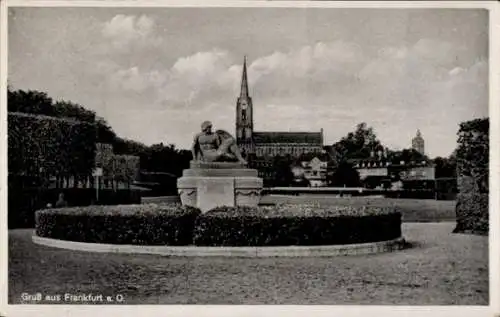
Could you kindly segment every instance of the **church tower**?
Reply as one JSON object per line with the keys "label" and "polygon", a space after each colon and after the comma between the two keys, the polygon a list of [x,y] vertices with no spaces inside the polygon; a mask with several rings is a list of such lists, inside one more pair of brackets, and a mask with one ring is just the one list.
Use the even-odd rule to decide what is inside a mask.
{"label": "church tower", "polygon": [[417,130],[417,134],[416,135],[412,140],[412,148],[423,155],[425,154],[425,146],[424,148],[425,143],[420,131],[421,130]]}
{"label": "church tower", "polygon": [[249,95],[247,75],[246,57],[245,55],[243,66],[240,95],[237,99],[236,112],[236,135],[237,143],[239,147],[244,153],[248,154],[253,152],[253,144],[252,140],[253,128],[253,109],[252,100]]}

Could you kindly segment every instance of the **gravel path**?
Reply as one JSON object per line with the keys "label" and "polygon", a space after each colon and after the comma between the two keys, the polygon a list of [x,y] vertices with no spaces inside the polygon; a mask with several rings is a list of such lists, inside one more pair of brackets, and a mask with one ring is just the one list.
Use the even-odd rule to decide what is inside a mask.
{"label": "gravel path", "polygon": [[403,233],[406,239],[413,243],[412,248],[397,252],[372,255],[324,258],[277,258],[255,259],[229,258],[173,258],[145,255],[101,254],[54,249],[33,244],[31,240],[31,230],[13,230],[9,232],[9,303],[16,304],[23,303],[21,293],[39,293],[47,295],[90,293],[110,296],[123,295],[126,304],[332,304],[451,305],[488,305],[488,237],[451,234],[455,223],[403,223]]}

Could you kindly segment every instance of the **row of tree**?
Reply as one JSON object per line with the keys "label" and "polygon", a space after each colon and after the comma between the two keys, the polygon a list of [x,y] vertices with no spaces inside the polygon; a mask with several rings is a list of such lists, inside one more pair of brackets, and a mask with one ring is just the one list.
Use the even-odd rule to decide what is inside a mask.
{"label": "row of tree", "polygon": [[50,177],[57,176],[57,184],[66,179],[73,178],[75,187],[79,179],[84,180],[89,178],[95,165],[96,143],[111,144],[113,151],[122,162],[127,155],[139,156],[140,160],[140,168],[144,170],[169,173],[176,176],[180,176],[189,163],[191,156],[190,151],[176,149],[174,145],[157,144],[150,146],[117,136],[105,119],[97,116],[95,112],[87,109],[77,103],[61,100],[55,101],[44,92],[29,90],[14,90],[8,87],[8,145],[9,149],[8,168],[12,183],[19,183],[19,178],[28,178],[36,180],[34,185],[39,185],[39,181],[45,181]]}
{"label": "row of tree", "polygon": [[[55,101],[44,92],[15,90],[8,88],[9,134],[9,172],[16,174],[35,174],[43,172],[50,174],[60,174],[64,176],[89,176],[94,165],[95,143],[111,144],[116,155],[132,155],[140,157],[140,170],[165,173],[177,177],[181,176],[183,169],[188,168],[191,158],[191,151],[178,149],[172,144],[155,144],[150,146],[131,140],[120,138],[103,118],[97,116],[95,112],[75,103],[61,100]],[[356,160],[369,160],[381,155],[390,163],[431,161],[428,157],[411,149],[393,151],[383,145],[372,128],[361,122],[355,129],[330,147],[326,154],[328,162],[328,182],[334,186],[340,185],[359,186],[359,176],[354,167]],[[286,186],[294,177],[289,167],[298,161],[311,159],[315,154],[307,153],[297,159],[290,156],[276,157],[258,167],[278,186]],[[446,158],[439,157],[432,160],[436,167],[436,177],[455,177],[456,163],[455,153]]]}

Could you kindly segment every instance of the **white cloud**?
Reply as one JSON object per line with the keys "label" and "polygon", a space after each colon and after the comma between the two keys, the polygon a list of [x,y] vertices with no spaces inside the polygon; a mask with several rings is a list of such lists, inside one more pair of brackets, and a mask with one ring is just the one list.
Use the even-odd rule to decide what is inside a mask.
{"label": "white cloud", "polygon": [[[445,154],[453,149],[458,120],[466,120],[487,113],[487,65],[483,60],[473,65],[457,65],[450,44],[423,39],[412,46],[387,47],[370,56],[354,44],[344,42],[318,43],[285,52],[277,51],[269,55],[254,59],[248,66],[250,89],[254,102],[255,128],[259,130],[325,130],[326,141],[332,143],[353,129],[356,123],[363,121],[374,127],[383,142],[407,148],[415,130],[420,129],[428,138],[427,147],[431,152]],[[222,49],[213,49],[180,58],[169,68],[149,70],[136,66],[114,71],[109,81],[122,90],[142,94],[149,110],[168,110],[169,121],[175,117],[175,127],[148,125],[152,136],[158,128],[158,134],[170,136],[184,146],[189,145],[192,129],[198,129],[199,120],[212,119],[216,126],[233,131],[235,103],[239,89],[242,65],[233,61],[242,58]],[[407,131],[405,136],[400,131]]]}
{"label": "white cloud", "polygon": [[138,17],[133,15],[121,15],[121,14],[114,17],[103,25],[102,32],[103,37],[110,42],[115,49],[121,50],[125,50],[133,46],[144,46],[148,47],[160,44],[162,42],[160,38],[155,35],[155,21],[151,18],[145,15],[142,15]]}
{"label": "white cloud", "polygon": [[270,75],[279,76],[283,80],[322,80],[328,77],[334,77],[339,75],[352,74],[352,70],[357,67],[356,65],[363,61],[365,57],[360,47],[351,43],[339,41],[337,42],[327,43],[319,42],[314,45],[307,46],[284,53],[282,52],[276,52],[270,55],[256,59],[251,65],[249,71],[252,76],[250,81],[257,84],[260,79]]}
{"label": "white cloud", "polygon": [[152,71],[144,74],[140,72],[139,68],[135,66],[128,69],[119,70],[111,75],[110,80],[111,85],[116,89],[122,89],[137,92],[142,92],[147,89],[151,87],[160,87],[164,83],[165,77],[157,71]]}
{"label": "white cloud", "polygon": [[459,74],[463,72],[464,70],[464,69],[460,67],[456,67],[452,69],[449,73],[450,76],[454,76]]}

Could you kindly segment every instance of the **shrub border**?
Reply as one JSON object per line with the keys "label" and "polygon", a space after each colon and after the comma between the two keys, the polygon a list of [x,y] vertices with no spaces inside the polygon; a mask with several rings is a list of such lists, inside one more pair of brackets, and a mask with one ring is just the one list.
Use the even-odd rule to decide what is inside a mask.
{"label": "shrub border", "polygon": [[[71,207],[67,208],[38,210],[35,214],[35,234],[40,237],[87,243],[129,244],[149,246],[154,245],[188,245],[192,243],[192,227],[200,211],[194,208],[181,206],[172,209],[167,205],[115,205],[113,206],[98,206],[100,212],[92,211],[86,207]],[[112,231],[109,223],[121,225]],[[151,206],[162,212],[151,213]],[[82,236],[77,235],[82,231],[87,232]],[[127,226],[130,222],[133,226]],[[150,230],[152,225],[154,230]]]}
{"label": "shrub border", "polygon": [[32,240],[35,244],[51,247],[76,251],[129,254],[142,254],[157,255],[171,257],[236,257],[251,258],[274,257],[326,257],[370,254],[396,251],[404,248],[408,245],[403,237],[386,241],[357,244],[339,245],[311,246],[256,247],[210,247],[188,246],[152,246],[124,245],[93,243],[86,243],[40,237],[33,233]]}
{"label": "shrub border", "polygon": [[[196,209],[189,208],[177,216],[175,211],[171,216],[164,214],[166,220],[172,220],[166,222],[167,227],[161,226],[159,233],[155,230],[145,230],[157,234],[150,237],[144,236],[144,230],[131,227],[133,231],[138,230],[139,236],[129,236],[130,230],[126,231],[110,231],[106,229],[106,223],[111,221],[110,217],[123,216],[126,224],[128,218],[133,218],[138,216],[142,219],[143,214],[130,213],[133,210],[127,210],[130,214],[119,212],[113,209],[107,210],[105,205],[104,209],[96,215],[89,214],[90,219],[77,219],[86,214],[82,213],[78,213],[72,214],[70,209],[67,210],[61,209],[59,214],[57,210],[39,210],[36,214],[36,221],[37,225],[34,232],[35,236],[54,240],[83,243],[110,245],[131,245],[147,247],[165,247],[169,246],[184,247],[213,247],[217,248],[232,247],[241,247],[244,253],[254,251],[248,251],[244,248],[263,248],[267,251],[274,247],[297,247],[310,248],[326,246],[337,246],[352,245],[355,249],[357,245],[363,245],[367,243],[373,243],[389,241],[396,239],[402,238],[401,225],[401,214],[398,212],[391,212],[387,214],[378,214],[363,216],[358,216],[354,215],[350,216],[340,215],[331,217],[323,231],[318,229],[320,233],[314,231],[305,237],[306,240],[300,240],[301,235],[294,238],[300,239],[299,240],[289,239],[282,234],[277,236],[267,237],[262,241],[255,241],[251,239],[247,241],[245,236],[240,232],[242,228],[237,226],[233,229],[240,233],[235,241],[225,239],[225,237],[233,231],[222,229],[223,237],[222,242],[210,236],[217,232],[208,231],[208,238],[203,226],[210,225],[211,221],[206,221],[217,219],[221,210],[212,210],[216,213],[203,215]],[[356,234],[352,235],[341,230],[336,235],[323,237],[322,231],[329,232],[331,226],[337,227],[339,226],[348,228],[356,218],[360,218],[360,225],[373,218],[381,218],[382,230],[384,224],[389,225],[388,221],[392,223],[391,228],[395,225],[392,220],[398,220],[399,225],[397,231],[389,230],[393,233],[380,237],[369,235],[362,235],[358,237]],[[88,227],[88,222],[96,217],[101,218],[97,223],[104,226],[103,233],[95,233],[92,227],[87,228],[91,232],[90,236],[79,238],[76,236],[67,236],[59,231],[54,231],[52,227],[58,222],[65,224],[66,230],[68,225],[73,225],[76,231],[81,231],[84,227]],[[264,209],[258,210],[256,214],[252,215],[251,210],[248,211],[249,219],[244,218],[242,223],[237,223],[251,232],[260,228],[248,227],[248,221],[250,218],[255,220],[260,217],[273,220],[271,224],[278,225],[274,220],[268,217],[269,210]],[[193,225],[188,231],[184,230],[179,231],[178,222],[185,218]],[[236,214],[231,214],[229,209],[221,214],[226,215],[229,211],[229,218],[223,217],[219,220],[234,220],[234,217],[240,219],[239,211],[235,210]],[[318,216],[310,215],[313,223],[305,223],[305,231],[318,220]],[[178,240],[180,231],[185,233],[179,237],[183,239]],[[169,233],[165,234],[165,229],[169,232],[173,232],[173,235]],[[146,222],[148,229],[151,221]],[[278,220],[282,217],[278,214],[276,214]],[[221,226],[214,223],[216,229]],[[195,216],[189,221],[188,216]],[[161,206],[161,204],[156,207],[167,207],[168,205]],[[298,218],[292,214],[292,219]],[[287,227],[286,222],[281,225]],[[299,229],[292,224],[292,228]],[[200,220],[202,227],[197,228],[200,224]],[[230,222],[228,227],[233,227]],[[353,232],[358,232],[355,227]],[[117,208],[122,206],[113,206]],[[77,208],[75,212],[80,211]],[[344,220],[348,222],[343,224]],[[150,207],[154,206],[155,204],[150,205]],[[178,210],[175,208],[171,211]],[[168,207],[165,211],[169,211]],[[40,222],[41,227],[38,226]]]}

